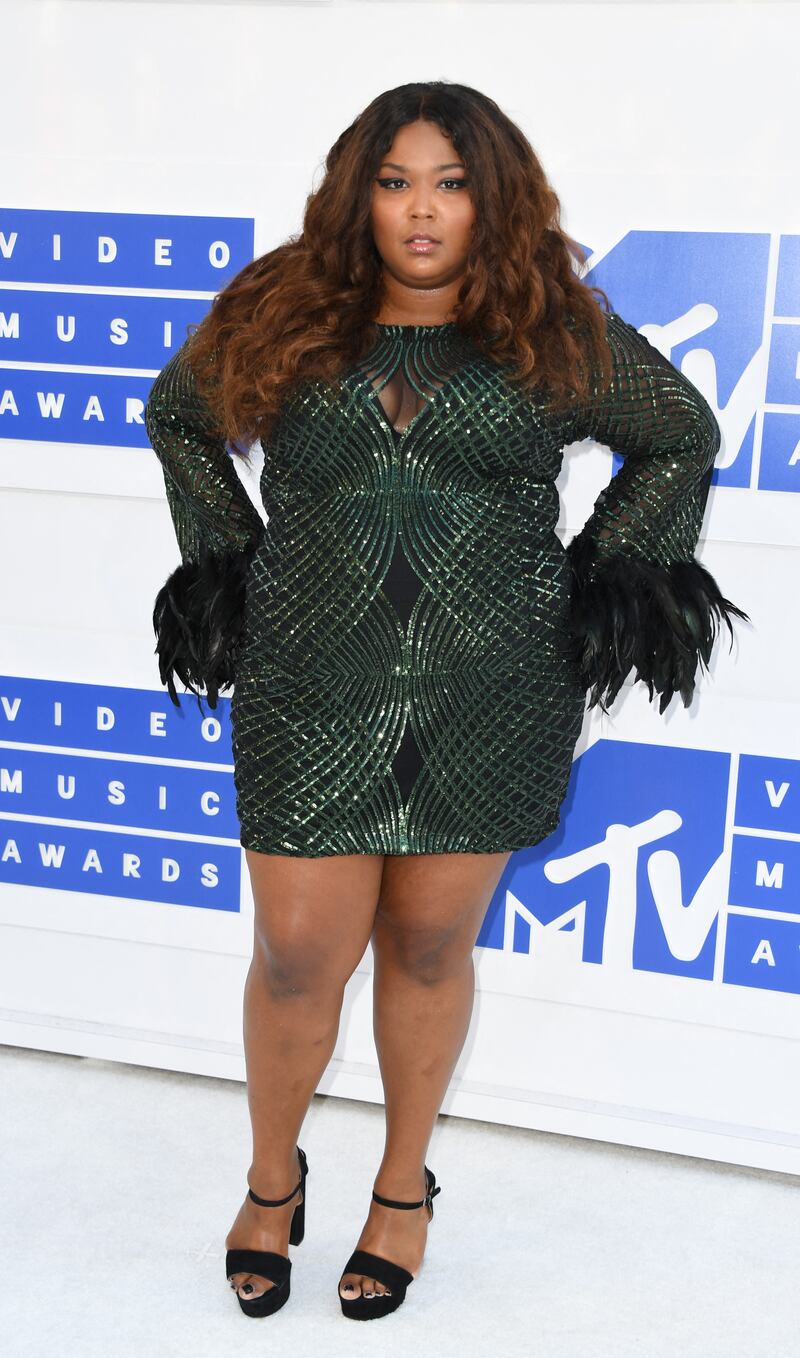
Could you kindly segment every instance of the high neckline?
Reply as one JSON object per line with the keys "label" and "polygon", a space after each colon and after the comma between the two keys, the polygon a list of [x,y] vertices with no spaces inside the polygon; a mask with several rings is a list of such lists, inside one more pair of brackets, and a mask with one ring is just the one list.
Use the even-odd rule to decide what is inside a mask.
{"label": "high neckline", "polygon": [[451,330],[457,328],[457,322],[449,322],[433,324],[380,323],[376,321],[372,323],[379,329],[386,331],[411,331],[416,332],[439,331]]}

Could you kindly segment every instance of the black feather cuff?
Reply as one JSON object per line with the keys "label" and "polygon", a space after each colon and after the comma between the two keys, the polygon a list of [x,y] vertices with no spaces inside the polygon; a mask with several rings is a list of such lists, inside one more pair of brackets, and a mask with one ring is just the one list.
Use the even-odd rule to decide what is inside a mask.
{"label": "black feather cuff", "polygon": [[750,617],[723,596],[710,572],[694,557],[660,566],[641,557],[618,553],[599,560],[594,539],[577,536],[565,549],[572,569],[567,656],[577,667],[590,696],[589,709],[597,705],[606,713],[632,667],[637,680],[645,681],[651,702],[655,690],[661,695],[658,712],[662,714],[676,692],[686,708],[691,704],[698,664],[707,669],[720,621],[726,624],[733,640],[732,616],[750,622]]}
{"label": "black feather cuff", "polygon": [[220,690],[233,685],[237,654],[244,620],[247,569],[257,546],[255,539],[243,550],[232,549],[218,552],[203,548],[197,561],[184,562],[174,570],[157,594],[152,618],[161,680],[166,685],[172,702],[180,707],[173,675],[198,697],[198,706],[202,688],[206,690],[210,707],[216,708]]}

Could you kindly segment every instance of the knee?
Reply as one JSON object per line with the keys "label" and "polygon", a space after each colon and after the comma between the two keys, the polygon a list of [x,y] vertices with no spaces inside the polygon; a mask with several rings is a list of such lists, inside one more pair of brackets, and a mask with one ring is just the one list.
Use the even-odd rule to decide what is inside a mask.
{"label": "knee", "polygon": [[455,926],[449,927],[434,925],[401,923],[388,914],[378,910],[371,942],[377,959],[387,962],[420,984],[429,986],[439,984],[464,971],[472,956],[472,947],[464,941],[463,931]]}
{"label": "knee", "polygon": [[304,997],[319,997],[335,988],[337,980],[331,969],[330,962],[312,938],[304,934],[284,935],[255,930],[253,962],[273,999],[288,999]]}

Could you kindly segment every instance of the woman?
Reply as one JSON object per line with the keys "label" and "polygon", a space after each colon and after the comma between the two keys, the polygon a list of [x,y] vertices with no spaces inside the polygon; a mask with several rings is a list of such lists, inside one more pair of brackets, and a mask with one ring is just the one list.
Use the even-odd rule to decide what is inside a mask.
{"label": "woman", "polygon": [[[380,94],[339,138],[326,159],[326,178],[306,204],[303,233],[244,267],[158,376],[146,408],[147,431],[162,467],[182,562],[159,592],[154,613],[161,676],[176,703],[173,675],[212,703],[235,680],[231,709],[237,806],[255,903],[253,958],[245,986],[244,1035],[253,1144],[247,1195],[227,1237],[226,1271],[248,1315],[275,1312],[289,1297],[288,1246],[303,1237],[307,1161],[297,1141],[310,1100],[335,1046],[344,986],[371,942],[376,1043],[385,1093],[386,1141],[366,1222],[337,1287],[344,1315],[365,1320],[395,1310],[421,1266],[437,1185],[424,1160],[434,1123],[468,1030],[474,997],[473,948],[487,907],[512,850],[537,843],[556,829],[586,706],[611,702],[631,668],[666,705],[676,691],[690,704],[697,665],[709,663],[717,619],[744,618],[694,556],[720,435],[715,418],[698,390],[621,317],[602,308],[575,270],[577,246],[559,227],[559,202],[527,140],[491,99],[468,87],[433,81]],[[626,459],[566,552],[554,532],[563,448],[587,436],[609,444]],[[225,447],[262,440],[266,529],[243,489]]]}

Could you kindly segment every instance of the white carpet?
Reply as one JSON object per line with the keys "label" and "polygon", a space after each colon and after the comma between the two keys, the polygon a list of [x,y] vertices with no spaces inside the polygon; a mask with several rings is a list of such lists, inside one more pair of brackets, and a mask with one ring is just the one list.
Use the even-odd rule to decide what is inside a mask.
{"label": "white carpet", "polygon": [[377,1351],[384,1358],[434,1350],[442,1358],[493,1355],[557,1358],[721,1358],[797,1352],[800,1311],[800,1178],[440,1115],[427,1159],[441,1186],[422,1267],[398,1312],[365,1325],[345,1319],[338,1308],[337,1280],[362,1226],[383,1143],[382,1108],[331,1097],[315,1096],[300,1139],[309,1159],[306,1239],[292,1249],[292,1296],[279,1314],[257,1320],[243,1315],[224,1277],[224,1238],[244,1196],[251,1144],[244,1084],[0,1046],[3,1105],[0,1175],[2,1191],[0,1349],[5,1358],[217,1358],[264,1355],[328,1358]]}

